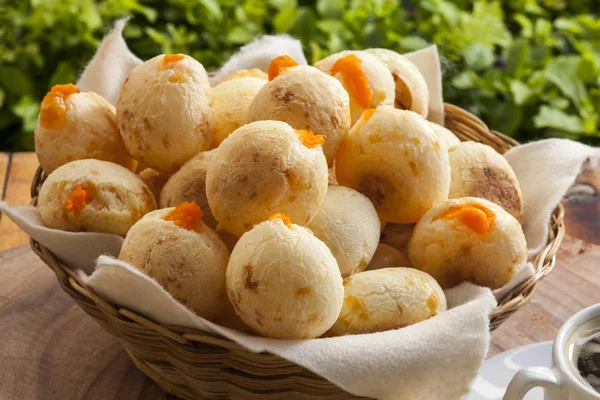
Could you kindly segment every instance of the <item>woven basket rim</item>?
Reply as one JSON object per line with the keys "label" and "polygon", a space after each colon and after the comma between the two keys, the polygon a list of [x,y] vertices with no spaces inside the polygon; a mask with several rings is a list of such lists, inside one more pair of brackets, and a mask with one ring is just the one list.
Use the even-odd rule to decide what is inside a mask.
{"label": "woven basket rim", "polygon": [[[117,337],[137,366],[167,391],[185,398],[196,398],[199,392],[192,383],[172,383],[177,379],[162,374],[142,357],[137,354],[134,347],[128,346],[128,341],[120,338],[123,330],[142,328],[176,344],[186,346],[207,346],[211,348],[220,348],[238,354],[247,354],[252,353],[240,345],[222,336],[205,332],[197,329],[159,324],[126,308],[105,301],[83,282],[73,270],[59,260],[49,249],[32,239],[31,244],[33,250],[54,272],[61,287],[89,314],[100,323],[104,328]],[[490,331],[494,330],[515,312],[529,301],[533,295],[539,282],[553,270],[556,260],[556,255],[565,233],[563,206],[559,204],[555,209],[549,223],[549,238],[547,244],[532,261],[535,270],[535,274],[511,290],[498,300],[498,305],[490,314]],[[456,106],[445,103],[446,119],[444,124],[462,140],[472,140],[486,143],[502,153],[519,143],[514,140],[496,131],[491,131],[479,118]],[[305,377],[313,388],[317,387],[325,393],[340,394],[329,386],[342,390],[313,373],[268,353],[260,353],[261,361],[268,360],[268,365],[276,365],[297,377]],[[44,171],[39,166],[31,185],[32,206],[37,204],[37,195],[45,177]],[[259,372],[252,370],[255,375],[268,372]]]}

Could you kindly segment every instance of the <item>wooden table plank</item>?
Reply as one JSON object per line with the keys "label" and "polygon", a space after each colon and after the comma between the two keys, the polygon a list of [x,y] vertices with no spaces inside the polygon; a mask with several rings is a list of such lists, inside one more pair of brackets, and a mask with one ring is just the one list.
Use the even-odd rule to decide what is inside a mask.
{"label": "wooden table plank", "polygon": [[117,340],[105,331],[91,318],[80,309],[76,304],[59,286],[53,273],[31,250],[29,246],[23,246],[0,254],[0,399],[7,400],[37,399],[41,400],[54,399],[68,400],[85,399],[137,399],[152,400],[167,399],[167,395],[152,381],[135,367]]}
{"label": "wooden table plank", "polygon": [[10,154],[8,153],[0,153],[0,200],[4,199],[4,185],[6,177],[8,173],[9,162],[10,158]]}
{"label": "wooden table plank", "polygon": [[[38,166],[38,162],[35,153],[25,152],[27,153],[13,153],[8,171],[8,176],[4,185],[4,198],[10,205],[19,205],[28,204],[30,200],[30,188],[32,179]],[[29,243],[29,237],[23,232],[8,218],[0,218],[0,251]]]}

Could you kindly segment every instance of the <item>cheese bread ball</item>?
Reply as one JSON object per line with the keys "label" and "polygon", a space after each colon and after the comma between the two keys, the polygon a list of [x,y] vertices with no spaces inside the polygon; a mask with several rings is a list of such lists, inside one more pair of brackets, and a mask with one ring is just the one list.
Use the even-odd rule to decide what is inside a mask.
{"label": "cheese bread ball", "polygon": [[363,51],[341,51],[315,63],[315,67],[339,80],[343,85],[350,97],[350,105],[352,124],[356,122],[366,109],[374,108],[380,105],[394,105],[395,89],[394,80],[387,66],[370,53]]}
{"label": "cheese bread ball", "polygon": [[137,174],[148,187],[152,193],[158,205],[160,198],[160,194],[163,188],[172,175],[170,174],[157,171],[150,168],[146,168]]}
{"label": "cheese bread ball", "polygon": [[136,162],[126,151],[123,141],[119,134],[116,121],[116,114],[114,106],[94,92],[80,93],[78,88],[71,84],[53,86],[42,101],[37,125],[35,129],[35,137],[36,154],[39,162],[46,173],[50,173],[62,165],[75,160],[86,159],[96,159],[117,163],[130,170],[135,170]]}
{"label": "cheese bread ball", "polygon": [[118,126],[127,151],[139,162],[158,171],[174,172],[197,153],[209,149],[212,138],[211,130],[213,125],[212,92],[205,69],[201,64],[189,56],[181,54],[168,54],[154,57],[135,68],[126,79],[121,90],[116,108]]}
{"label": "cheese bread ball", "polygon": [[406,261],[406,266],[411,266],[408,262],[408,246],[415,224],[398,224],[388,223],[381,234],[380,242],[393,247],[401,253]]}
{"label": "cheese bread ball", "polygon": [[294,128],[308,130],[325,137],[323,149],[329,165],[332,165],[336,153],[342,141],[350,128],[350,103],[349,96],[340,82],[336,79],[311,66],[296,66],[284,70],[275,78],[265,85],[255,98],[248,112],[248,122],[263,120],[276,120],[286,122]]}
{"label": "cheese bread ball", "polygon": [[374,55],[387,66],[391,73],[395,84],[395,107],[402,109],[413,111],[426,118],[428,114],[429,100],[429,91],[425,79],[416,65],[410,61],[407,57],[389,49],[374,48],[365,50]]}
{"label": "cheese bread ball", "polygon": [[240,238],[233,251],[227,269],[227,290],[230,300],[241,319],[259,334],[266,337],[282,339],[307,339],[319,337],[329,329],[338,317],[342,304],[344,293],[341,276],[335,259],[326,245],[317,238],[307,229],[291,223],[285,214],[276,214],[269,219],[259,224]]}
{"label": "cheese bread ball", "polygon": [[58,168],[47,177],[40,190],[38,200],[38,208],[45,226],[56,229],[79,232],[98,232],[109,233],[125,236],[132,225],[146,214],[156,208],[156,202],[150,190],[138,176],[120,165],[98,160],[90,159],[70,162]]}
{"label": "cheese bread ball", "polygon": [[397,249],[384,243],[379,243],[375,252],[371,260],[367,266],[366,270],[374,270],[386,268],[409,267],[408,257]]}
{"label": "cheese bread ball", "polygon": [[452,132],[448,129],[438,124],[431,122],[429,122],[437,136],[445,142],[448,149],[451,149],[457,146],[461,143],[460,139]]}
{"label": "cheese bread ball", "polygon": [[364,270],[373,256],[379,242],[380,228],[380,222],[376,211],[370,200],[365,196],[353,189],[341,186],[329,186],[324,204],[318,213],[308,226],[315,236],[324,242],[329,248],[336,259],[342,276],[345,277]]}
{"label": "cheese bread ball", "polygon": [[236,129],[245,124],[248,116],[248,111],[255,97],[267,82],[265,79],[250,77],[242,77],[236,79],[223,82],[213,88],[213,105],[214,121],[212,137],[212,148],[218,147],[225,138]]}
{"label": "cheese bread ball", "polygon": [[206,178],[208,166],[215,153],[215,149],[210,151],[200,153],[194,157],[181,167],[168,181],[161,192],[159,204],[161,208],[172,207],[176,206],[184,202],[193,202],[197,204],[202,208],[204,215],[203,222],[211,228],[215,229],[217,225],[216,221],[210,210],[206,194]]}
{"label": "cheese bread ball", "polygon": [[462,198],[449,200],[431,209],[416,225],[409,244],[409,259],[413,267],[431,274],[445,290],[466,281],[493,289],[501,288],[510,281],[525,263],[527,259],[526,239],[519,223],[515,218],[499,206],[487,200],[478,198]]}
{"label": "cheese bread ball", "polygon": [[183,203],[176,207],[157,210],[148,214],[132,227],[126,237],[118,258],[130,264],[156,281],[178,301],[200,316],[209,319],[217,318],[229,305],[226,292],[225,275],[230,253],[226,246],[215,232],[202,222],[202,211],[195,203]]}
{"label": "cheese bread ball", "polygon": [[327,163],[321,147],[325,139],[308,131],[295,130],[286,123],[278,121],[258,121],[243,126],[230,135],[216,150],[207,172],[207,199],[214,216],[218,222],[220,228],[238,236],[251,229],[253,225],[263,221],[275,212],[285,212],[294,223],[305,225],[311,221],[320,209],[326,195],[328,183]]}
{"label": "cheese bread ball", "polygon": [[240,78],[249,77],[258,78],[266,80],[268,79],[267,73],[257,68],[251,69],[245,69],[236,71],[231,74],[219,82],[219,84],[223,82]]}
{"label": "cheese bread ball", "polygon": [[449,194],[449,198],[472,197],[478,197],[486,199],[498,204],[520,221],[523,213],[523,200],[519,183],[510,165],[505,158],[491,147],[480,143],[472,142],[464,142],[449,151],[451,170],[451,182]]}
{"label": "cheese bread ball", "polygon": [[367,196],[373,203],[382,221],[397,223],[414,223],[433,206],[447,199],[450,182],[450,168],[446,146],[435,134],[427,121],[414,112],[396,109],[390,106],[381,106],[376,109],[367,111],[350,131],[337,154],[336,161],[336,173],[339,184],[354,188]]}
{"label": "cheese bread ball", "polygon": [[344,279],[344,299],[342,309],[338,318],[328,335],[364,334],[405,327],[422,321],[435,316],[447,310],[447,305],[445,295],[438,283],[429,274],[410,268],[388,268],[358,273]]}

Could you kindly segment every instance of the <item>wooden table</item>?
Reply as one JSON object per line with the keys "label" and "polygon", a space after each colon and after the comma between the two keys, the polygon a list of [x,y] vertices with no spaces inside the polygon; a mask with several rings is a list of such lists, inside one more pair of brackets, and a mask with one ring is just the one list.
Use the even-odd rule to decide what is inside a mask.
{"label": "wooden table", "polygon": [[[106,333],[71,300],[59,287],[52,272],[28,248],[29,239],[7,218],[0,218],[0,251],[12,249],[0,254],[0,399],[153,399],[164,399],[168,397],[151,381],[135,368],[115,339]],[[540,283],[533,299],[493,333],[489,356],[529,343],[552,340],[561,324],[570,316],[582,308],[600,302],[600,200],[597,195],[600,190],[600,162],[586,163],[578,179],[579,184],[593,187],[597,196],[577,197],[564,202],[567,214],[567,236],[559,253],[555,270]],[[0,186],[3,198],[11,204],[28,204],[30,182],[37,165],[35,155],[28,153],[0,154]]]}

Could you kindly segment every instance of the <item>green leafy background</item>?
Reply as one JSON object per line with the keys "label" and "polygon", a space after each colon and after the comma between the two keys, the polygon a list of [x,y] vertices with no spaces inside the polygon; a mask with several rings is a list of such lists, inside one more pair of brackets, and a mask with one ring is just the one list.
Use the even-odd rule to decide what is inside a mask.
{"label": "green leafy background", "polygon": [[0,0],[0,150],[32,150],[34,129],[42,97],[53,84],[73,82],[115,19],[125,16],[132,16],[124,34],[133,52],[144,60],[161,53],[183,52],[192,55],[210,70],[219,67],[237,48],[264,33],[288,33],[301,39],[308,59],[313,62],[340,50],[385,47],[401,52],[413,51],[435,42],[444,58],[444,100],[463,107],[479,116],[493,128],[524,141],[542,137],[566,137],[600,145],[598,130],[600,109],[600,6],[598,0],[515,0],[493,1],[440,0],[404,1],[370,0],[249,0],[243,1],[219,0]]}

